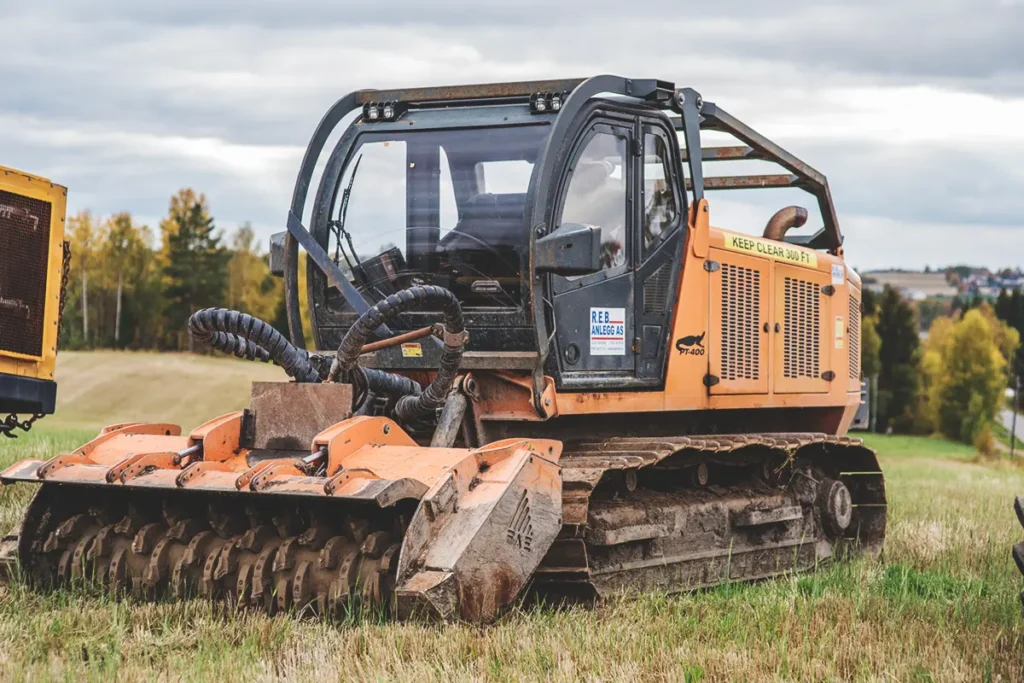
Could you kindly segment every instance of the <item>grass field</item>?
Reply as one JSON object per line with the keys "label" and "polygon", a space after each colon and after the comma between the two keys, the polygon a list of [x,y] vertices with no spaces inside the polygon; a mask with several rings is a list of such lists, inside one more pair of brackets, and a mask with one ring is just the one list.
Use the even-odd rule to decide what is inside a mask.
{"label": "grass field", "polygon": [[[820,569],[817,573],[668,597],[654,594],[589,609],[526,608],[514,610],[490,626],[379,623],[371,618],[342,623],[232,613],[202,602],[147,604],[113,601],[80,590],[41,596],[16,585],[0,589],[0,680],[398,680],[409,681],[508,680],[696,681],[739,680],[1015,681],[1024,679],[1024,632],[1018,595],[1022,583],[1009,556],[1010,545],[1024,536],[1011,509],[1013,494],[1024,491],[1024,472],[1001,461],[979,462],[970,448],[932,439],[874,436],[868,443],[879,451],[889,486],[890,512],[888,536],[883,556]],[[100,424],[130,417],[136,407],[146,419],[172,416],[188,425],[244,404],[250,376],[279,377],[279,371],[238,361],[116,354],[64,354],[60,368],[61,415],[48,418],[26,438],[0,443],[0,465],[25,457],[45,457],[78,445]],[[0,524],[12,524],[31,495],[31,487],[20,485],[0,490]],[[121,372],[119,381],[106,378],[111,371]]]}

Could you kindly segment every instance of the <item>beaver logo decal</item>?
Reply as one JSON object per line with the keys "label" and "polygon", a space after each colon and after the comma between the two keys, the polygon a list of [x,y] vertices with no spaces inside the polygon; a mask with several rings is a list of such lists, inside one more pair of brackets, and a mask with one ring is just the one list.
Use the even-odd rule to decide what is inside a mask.
{"label": "beaver logo decal", "polygon": [[703,342],[706,332],[703,332],[699,335],[693,335],[680,338],[676,341],[675,346],[680,355],[703,355],[704,351]]}

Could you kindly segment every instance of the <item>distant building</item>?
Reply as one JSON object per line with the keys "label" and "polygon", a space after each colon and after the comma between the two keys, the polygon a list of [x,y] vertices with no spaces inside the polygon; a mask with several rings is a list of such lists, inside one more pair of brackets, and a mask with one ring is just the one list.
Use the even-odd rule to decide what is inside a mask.
{"label": "distant building", "polygon": [[895,289],[908,299],[919,301],[929,297],[941,297],[952,298],[959,293],[957,288],[946,281],[945,273],[941,272],[891,271],[870,271],[862,274],[862,281],[867,288],[876,291],[882,291],[886,285]]}
{"label": "distant building", "polygon": [[864,286],[875,291],[882,291],[886,284],[900,292],[902,296],[914,301],[920,301],[929,297],[952,298],[960,294],[995,299],[1003,289],[1010,291],[1017,288],[1024,290],[1024,273],[1020,270],[1005,270],[995,274],[984,268],[957,267],[949,272],[941,271],[928,272],[893,270],[870,271],[861,274]]}

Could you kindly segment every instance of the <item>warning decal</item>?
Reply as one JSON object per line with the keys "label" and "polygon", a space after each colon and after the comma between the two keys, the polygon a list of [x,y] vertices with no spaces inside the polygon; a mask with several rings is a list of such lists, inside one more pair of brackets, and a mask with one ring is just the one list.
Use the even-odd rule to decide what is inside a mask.
{"label": "warning decal", "polygon": [[625,308],[590,308],[590,356],[625,355]]}
{"label": "warning decal", "polygon": [[726,234],[724,245],[726,249],[752,254],[756,256],[767,257],[813,268],[817,268],[817,255],[815,251],[779,242],[740,235]]}
{"label": "warning decal", "polygon": [[407,358],[414,357],[418,358],[423,356],[422,351],[422,346],[418,343],[405,343],[401,345],[402,356]]}

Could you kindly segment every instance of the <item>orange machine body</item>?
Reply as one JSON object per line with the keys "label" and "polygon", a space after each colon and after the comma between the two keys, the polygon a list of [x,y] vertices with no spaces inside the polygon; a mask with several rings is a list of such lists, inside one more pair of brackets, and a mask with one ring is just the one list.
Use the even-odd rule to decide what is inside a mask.
{"label": "orange machine body", "polygon": [[[510,372],[474,373],[475,382],[492,390],[480,391],[474,406],[478,421],[543,420],[572,415],[657,413],[753,409],[818,408],[827,416],[818,429],[845,435],[860,403],[860,334],[861,280],[845,263],[841,251],[836,255],[765,238],[736,233],[709,225],[709,202],[703,199],[690,211],[678,298],[675,302],[664,388],[659,390],[591,392],[560,392],[548,376],[538,410],[533,405],[530,376]],[[758,320],[757,335],[751,334],[750,320]]]}

